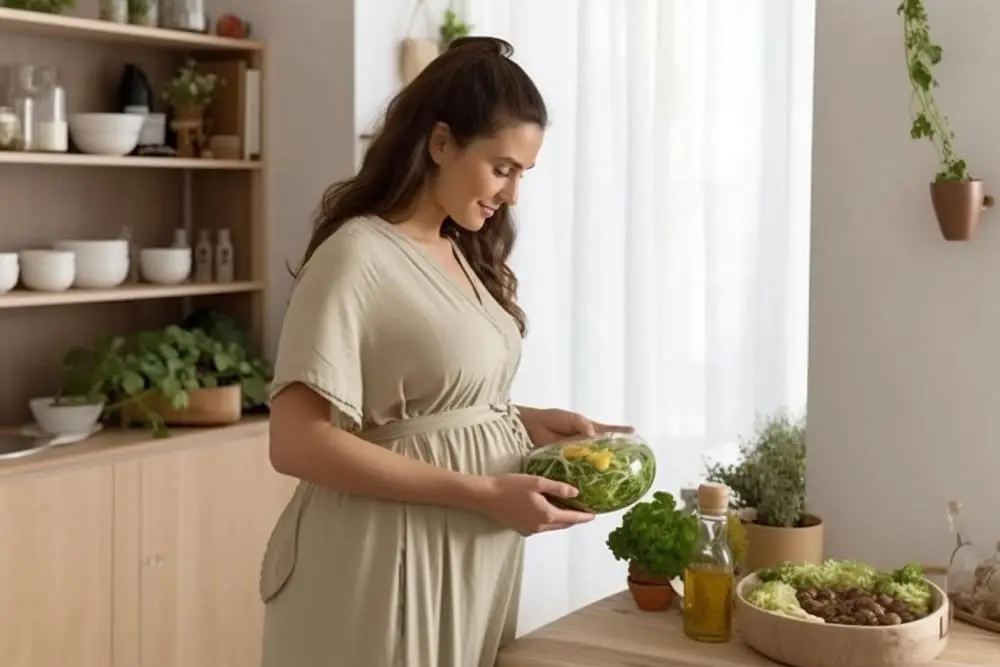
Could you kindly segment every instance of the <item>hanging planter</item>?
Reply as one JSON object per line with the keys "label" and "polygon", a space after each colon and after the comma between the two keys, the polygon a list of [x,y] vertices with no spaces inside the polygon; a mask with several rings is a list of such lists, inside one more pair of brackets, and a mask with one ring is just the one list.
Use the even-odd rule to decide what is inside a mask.
{"label": "hanging planter", "polygon": [[947,118],[940,113],[933,95],[933,89],[939,85],[933,74],[933,67],[940,63],[943,49],[931,40],[928,17],[922,0],[903,0],[896,11],[903,19],[907,71],[912,90],[911,101],[911,139],[928,139],[935,148],[939,163],[939,171],[930,186],[931,202],[943,236],[948,241],[967,241],[975,234],[984,211],[993,206],[994,199],[986,194],[983,182],[971,176],[966,162],[955,153],[953,143],[955,138]]}
{"label": "hanging planter", "polygon": [[934,181],[930,185],[930,191],[933,208],[944,238],[950,241],[964,241],[972,238],[978,227],[983,212],[993,206],[994,198],[984,194],[984,183],[980,180],[950,181]]}
{"label": "hanging planter", "polygon": [[438,45],[430,39],[416,38],[408,38],[403,40],[400,46],[400,76],[402,85],[405,86],[414,80],[426,66],[439,55]]}

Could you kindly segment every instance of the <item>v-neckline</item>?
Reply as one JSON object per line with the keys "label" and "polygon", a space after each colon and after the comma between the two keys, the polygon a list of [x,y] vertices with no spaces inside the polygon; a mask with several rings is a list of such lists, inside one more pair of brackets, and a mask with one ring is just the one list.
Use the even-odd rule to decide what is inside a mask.
{"label": "v-neckline", "polygon": [[432,265],[435,271],[468,301],[472,305],[490,319],[484,287],[479,280],[475,272],[468,263],[460,248],[454,240],[448,237],[444,237],[448,242],[452,253],[468,283],[467,288],[460,285],[459,280],[446,269],[439,260],[434,257],[414,239],[396,229],[392,223],[380,217],[374,217],[380,225],[387,227],[389,232],[403,242],[421,257],[423,261]]}

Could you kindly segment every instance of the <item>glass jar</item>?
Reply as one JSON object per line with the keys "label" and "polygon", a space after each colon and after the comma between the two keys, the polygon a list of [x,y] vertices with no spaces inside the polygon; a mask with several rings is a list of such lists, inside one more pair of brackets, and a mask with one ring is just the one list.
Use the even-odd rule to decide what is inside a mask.
{"label": "glass jar", "polygon": [[19,125],[19,143],[22,150],[30,151],[34,149],[34,125],[36,98],[36,68],[31,65],[9,65],[10,94],[11,105],[18,119]]}
{"label": "glass jar", "polygon": [[206,32],[207,28],[204,0],[162,0],[161,21],[163,27],[196,32]]}
{"label": "glass jar", "polygon": [[572,485],[578,489],[578,495],[570,499],[552,499],[553,503],[573,509],[599,514],[619,511],[636,503],[650,490],[656,478],[656,460],[653,452],[643,439],[636,435],[616,433],[558,442],[532,450],[525,458],[522,467],[523,472]]}
{"label": "glass jar", "polygon": [[119,24],[127,24],[129,20],[129,4],[128,0],[100,0],[99,19]]}
{"label": "glass jar", "polygon": [[67,123],[65,91],[60,81],[58,69],[54,67],[40,67],[38,71],[38,88],[35,96],[33,144],[32,150],[47,152],[66,152],[68,148],[68,127]]}
{"label": "glass jar", "polygon": [[20,120],[13,108],[6,106],[0,106],[0,151],[7,151],[22,150]]}

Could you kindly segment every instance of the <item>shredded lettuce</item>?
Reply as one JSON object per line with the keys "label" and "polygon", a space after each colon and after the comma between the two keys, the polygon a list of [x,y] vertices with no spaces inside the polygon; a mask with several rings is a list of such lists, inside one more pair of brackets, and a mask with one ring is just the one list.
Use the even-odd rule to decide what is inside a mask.
{"label": "shredded lettuce", "polygon": [[757,571],[758,581],[788,584],[792,589],[823,588],[839,591],[855,588],[887,595],[907,604],[916,612],[923,614],[929,613],[933,602],[932,590],[920,565],[910,564],[890,572],[882,572],[867,564],[855,561],[830,559],[820,565],[787,563]]}
{"label": "shredded lettuce", "polygon": [[757,572],[758,581],[778,581],[789,584],[795,589],[814,588],[827,588],[837,591],[859,588],[865,590],[872,590],[880,574],[873,566],[857,561],[830,559],[819,565],[785,563],[772,568],[766,568]]}
{"label": "shredded lettuce", "polygon": [[747,602],[754,606],[763,610],[770,611],[801,620],[820,623],[825,623],[824,619],[806,612],[798,601],[795,586],[779,581],[773,580],[761,584],[749,593],[747,597]]}

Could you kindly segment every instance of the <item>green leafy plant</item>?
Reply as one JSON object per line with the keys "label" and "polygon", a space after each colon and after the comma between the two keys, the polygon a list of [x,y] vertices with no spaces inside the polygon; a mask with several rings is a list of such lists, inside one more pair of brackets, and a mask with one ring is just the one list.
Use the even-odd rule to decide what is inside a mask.
{"label": "green leafy plant", "polygon": [[668,492],[656,491],[651,500],[638,503],[624,514],[620,525],[609,534],[606,544],[617,561],[625,561],[644,574],[668,580],[679,577],[690,560],[698,534],[698,521],[691,513],[678,508],[674,497]]}
{"label": "green leafy plant", "polygon": [[525,473],[567,483],[578,489],[578,495],[571,499],[553,499],[553,501],[571,508],[600,514],[621,510],[640,500],[651,489],[656,473],[655,455],[644,442],[625,435],[611,435],[582,441],[556,443],[533,450],[526,458],[523,468]]}
{"label": "green leafy plant", "polygon": [[761,525],[777,527],[795,527],[802,524],[806,508],[805,464],[806,460],[805,419],[794,420],[784,413],[779,412],[767,418],[758,426],[754,438],[740,444],[741,461],[733,465],[714,464],[708,467],[707,480],[727,485],[731,491],[734,508],[752,508],[756,510],[756,522]]}
{"label": "green leafy plant", "polygon": [[75,8],[76,4],[76,0],[3,0],[2,6],[14,9],[19,9],[43,13],[62,14],[65,10]]}
{"label": "green leafy plant", "polygon": [[903,0],[896,10],[903,19],[906,66],[912,90],[910,103],[912,120],[910,135],[914,140],[927,139],[934,146],[940,167],[934,181],[941,182],[972,180],[966,162],[955,154],[953,143],[955,137],[949,126],[948,120],[939,110],[932,92],[939,85],[933,74],[933,68],[941,62],[943,49],[931,39],[928,16],[922,0]]}
{"label": "green leafy plant", "polygon": [[61,387],[57,402],[105,401],[105,419],[116,413],[126,426],[130,407],[140,414],[156,435],[168,435],[162,416],[149,407],[145,399],[155,392],[168,401],[174,409],[183,410],[189,405],[189,391],[239,384],[245,397],[254,402],[263,402],[266,398],[268,378],[250,360],[245,349],[236,342],[225,342],[213,338],[200,329],[187,330],[178,326],[170,326],[162,330],[141,332],[131,337],[111,337],[92,348],[75,347],[65,354]]}
{"label": "green leafy plant", "polygon": [[197,70],[197,61],[189,58],[182,67],[177,70],[165,87],[162,94],[164,100],[174,109],[187,108],[204,108],[211,104],[218,86],[224,85],[224,81],[212,73],[202,73]]}
{"label": "green leafy plant", "polygon": [[128,10],[131,23],[142,24],[153,19],[149,15],[153,5],[151,0],[127,0]]}
{"label": "green leafy plant", "polygon": [[450,6],[444,13],[443,21],[439,27],[439,39],[440,47],[442,51],[446,50],[451,43],[456,39],[470,35],[471,31],[474,26],[468,24],[459,18],[457,12]]}

